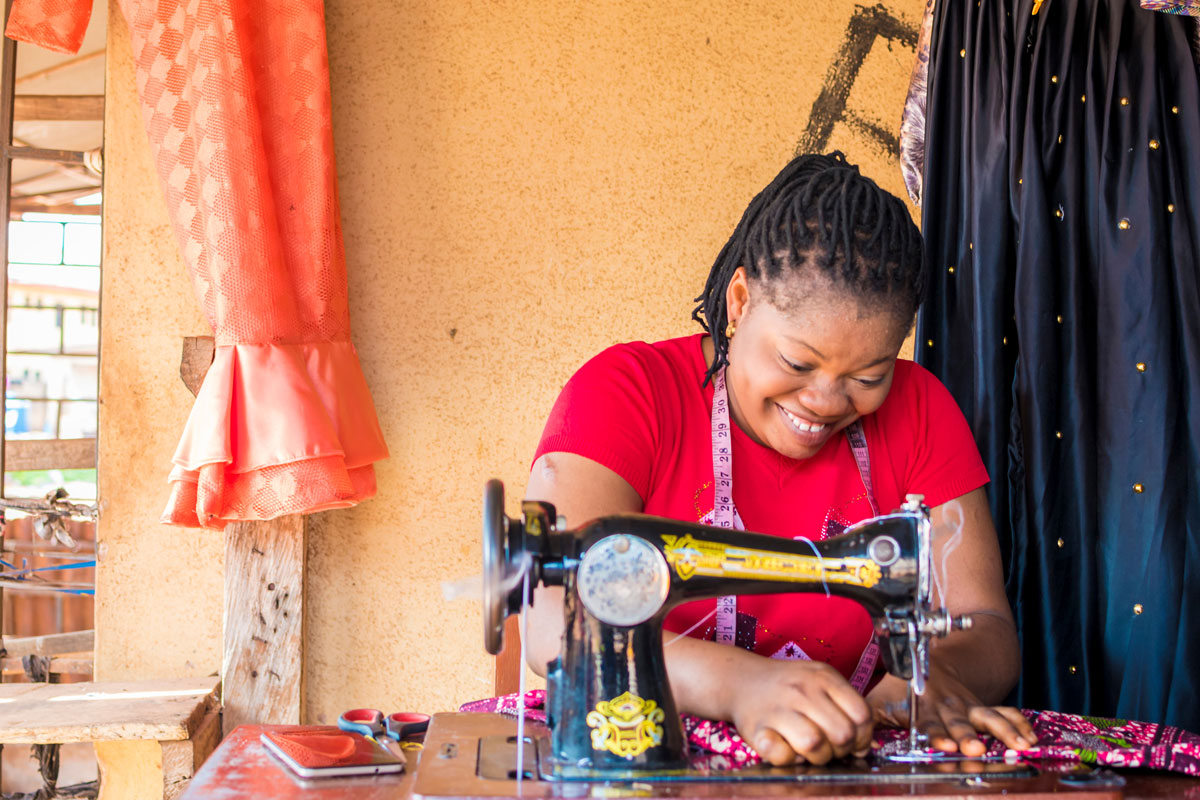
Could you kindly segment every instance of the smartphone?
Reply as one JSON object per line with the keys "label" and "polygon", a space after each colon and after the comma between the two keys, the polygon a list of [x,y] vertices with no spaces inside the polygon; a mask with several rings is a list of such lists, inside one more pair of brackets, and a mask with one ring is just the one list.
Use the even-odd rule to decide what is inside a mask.
{"label": "smartphone", "polygon": [[294,773],[303,778],[315,778],[349,776],[365,776],[404,772],[405,759],[381,744],[360,734],[331,729],[326,727],[309,731],[263,732],[259,738],[268,751]]}

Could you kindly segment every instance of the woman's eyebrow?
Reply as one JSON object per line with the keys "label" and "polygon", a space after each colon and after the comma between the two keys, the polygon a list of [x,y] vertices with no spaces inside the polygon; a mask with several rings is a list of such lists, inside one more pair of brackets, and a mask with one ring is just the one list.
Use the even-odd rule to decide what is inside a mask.
{"label": "woman's eyebrow", "polygon": [[[809,344],[801,339],[785,334],[785,338],[806,348],[819,358],[824,359],[827,357]],[[886,354],[860,367],[860,369],[868,369],[879,364],[887,362],[893,358],[890,354]]]}

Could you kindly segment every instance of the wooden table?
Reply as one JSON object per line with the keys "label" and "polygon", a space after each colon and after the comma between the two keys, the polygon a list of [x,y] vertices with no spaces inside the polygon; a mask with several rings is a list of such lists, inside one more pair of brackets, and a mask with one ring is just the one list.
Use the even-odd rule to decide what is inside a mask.
{"label": "wooden table", "polygon": [[[1127,784],[1124,790],[1074,789],[1061,785],[1055,775],[1047,773],[1022,781],[996,781],[987,786],[966,786],[960,781],[941,784],[879,784],[831,785],[784,783],[756,784],[713,783],[608,785],[525,782],[520,796],[527,798],[556,797],[655,797],[716,799],[750,797],[867,798],[907,796],[949,798],[1003,796],[1033,800],[1084,800],[1088,798],[1127,798],[1131,800],[1156,800],[1161,797],[1200,800],[1200,779],[1161,773],[1123,771]],[[303,781],[294,777],[267,753],[258,739],[263,730],[287,730],[295,726],[244,726],[235,729],[194,777],[182,800],[230,800],[248,797],[268,797],[289,800],[409,800],[415,796],[413,775]],[[501,731],[516,731],[513,720],[493,715],[454,715],[436,715],[420,758],[433,760],[448,738],[437,731],[440,723],[455,717],[456,734],[462,737],[460,751],[470,751],[470,737]],[[463,797],[518,797],[514,782],[496,782],[483,793],[474,780],[463,780],[455,795]],[[417,775],[416,784],[429,785],[424,775]]]}
{"label": "wooden table", "polygon": [[263,730],[282,731],[294,730],[302,726],[269,725],[241,725],[234,729],[197,773],[181,798],[206,798],[210,800],[243,800],[247,798],[263,798],[317,800],[336,800],[344,797],[359,800],[380,800],[409,797],[412,778],[409,774],[345,778],[326,778],[305,781],[297,777],[266,751],[259,738]]}
{"label": "wooden table", "polygon": [[219,678],[211,677],[128,682],[98,682],[63,684],[37,683],[0,684],[0,744],[40,744],[94,742],[101,774],[101,798],[176,798],[201,763],[210,755],[220,738]]}

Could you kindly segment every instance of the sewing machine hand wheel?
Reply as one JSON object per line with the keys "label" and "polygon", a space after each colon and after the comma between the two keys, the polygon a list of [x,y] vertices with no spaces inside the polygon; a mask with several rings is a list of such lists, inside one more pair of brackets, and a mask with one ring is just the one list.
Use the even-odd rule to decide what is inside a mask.
{"label": "sewing machine hand wheel", "polygon": [[507,532],[509,521],[504,512],[504,485],[498,480],[492,479],[485,486],[483,502],[482,557],[482,599],[485,648],[489,654],[498,655],[504,647],[504,622],[507,616],[507,594],[504,590],[506,567]]}

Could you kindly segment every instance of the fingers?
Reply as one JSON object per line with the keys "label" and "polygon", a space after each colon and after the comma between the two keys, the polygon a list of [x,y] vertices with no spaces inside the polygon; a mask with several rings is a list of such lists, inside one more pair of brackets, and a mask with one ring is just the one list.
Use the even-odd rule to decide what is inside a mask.
{"label": "fingers", "polygon": [[821,729],[805,715],[793,712],[780,714],[770,725],[757,732],[752,743],[756,751],[769,763],[779,766],[795,763],[799,760],[814,764],[825,764],[834,757],[833,747]]}
{"label": "fingers", "polygon": [[999,740],[1008,748],[1021,750],[1028,749],[1036,744],[1036,737],[1030,723],[1019,710],[1011,707],[994,707],[978,706],[970,710],[968,717],[976,729],[990,734]]}
{"label": "fingers", "polygon": [[988,734],[999,740],[1008,748],[1022,750],[1033,747],[1037,740],[1031,724],[1018,709],[1010,707],[992,707],[981,705],[966,706],[959,698],[951,696],[938,703],[936,717],[927,722],[925,729],[932,747],[949,752],[959,752],[966,756],[983,756],[987,749],[979,734]]}
{"label": "fingers", "polygon": [[802,703],[789,707],[780,707],[763,720],[760,734],[751,743],[764,759],[774,764],[793,763],[797,757],[812,764],[823,764],[833,759],[869,751],[872,739],[872,715],[868,704],[839,676],[837,681],[822,682],[819,677],[810,684]]}
{"label": "fingers", "polygon": [[949,696],[936,704],[934,717],[925,724],[925,731],[929,737],[929,743],[933,748],[949,752],[959,752],[966,756],[980,756],[986,752],[986,747],[978,737],[977,730],[970,717],[970,712],[982,707],[974,707],[969,711],[960,699],[954,696]]}

